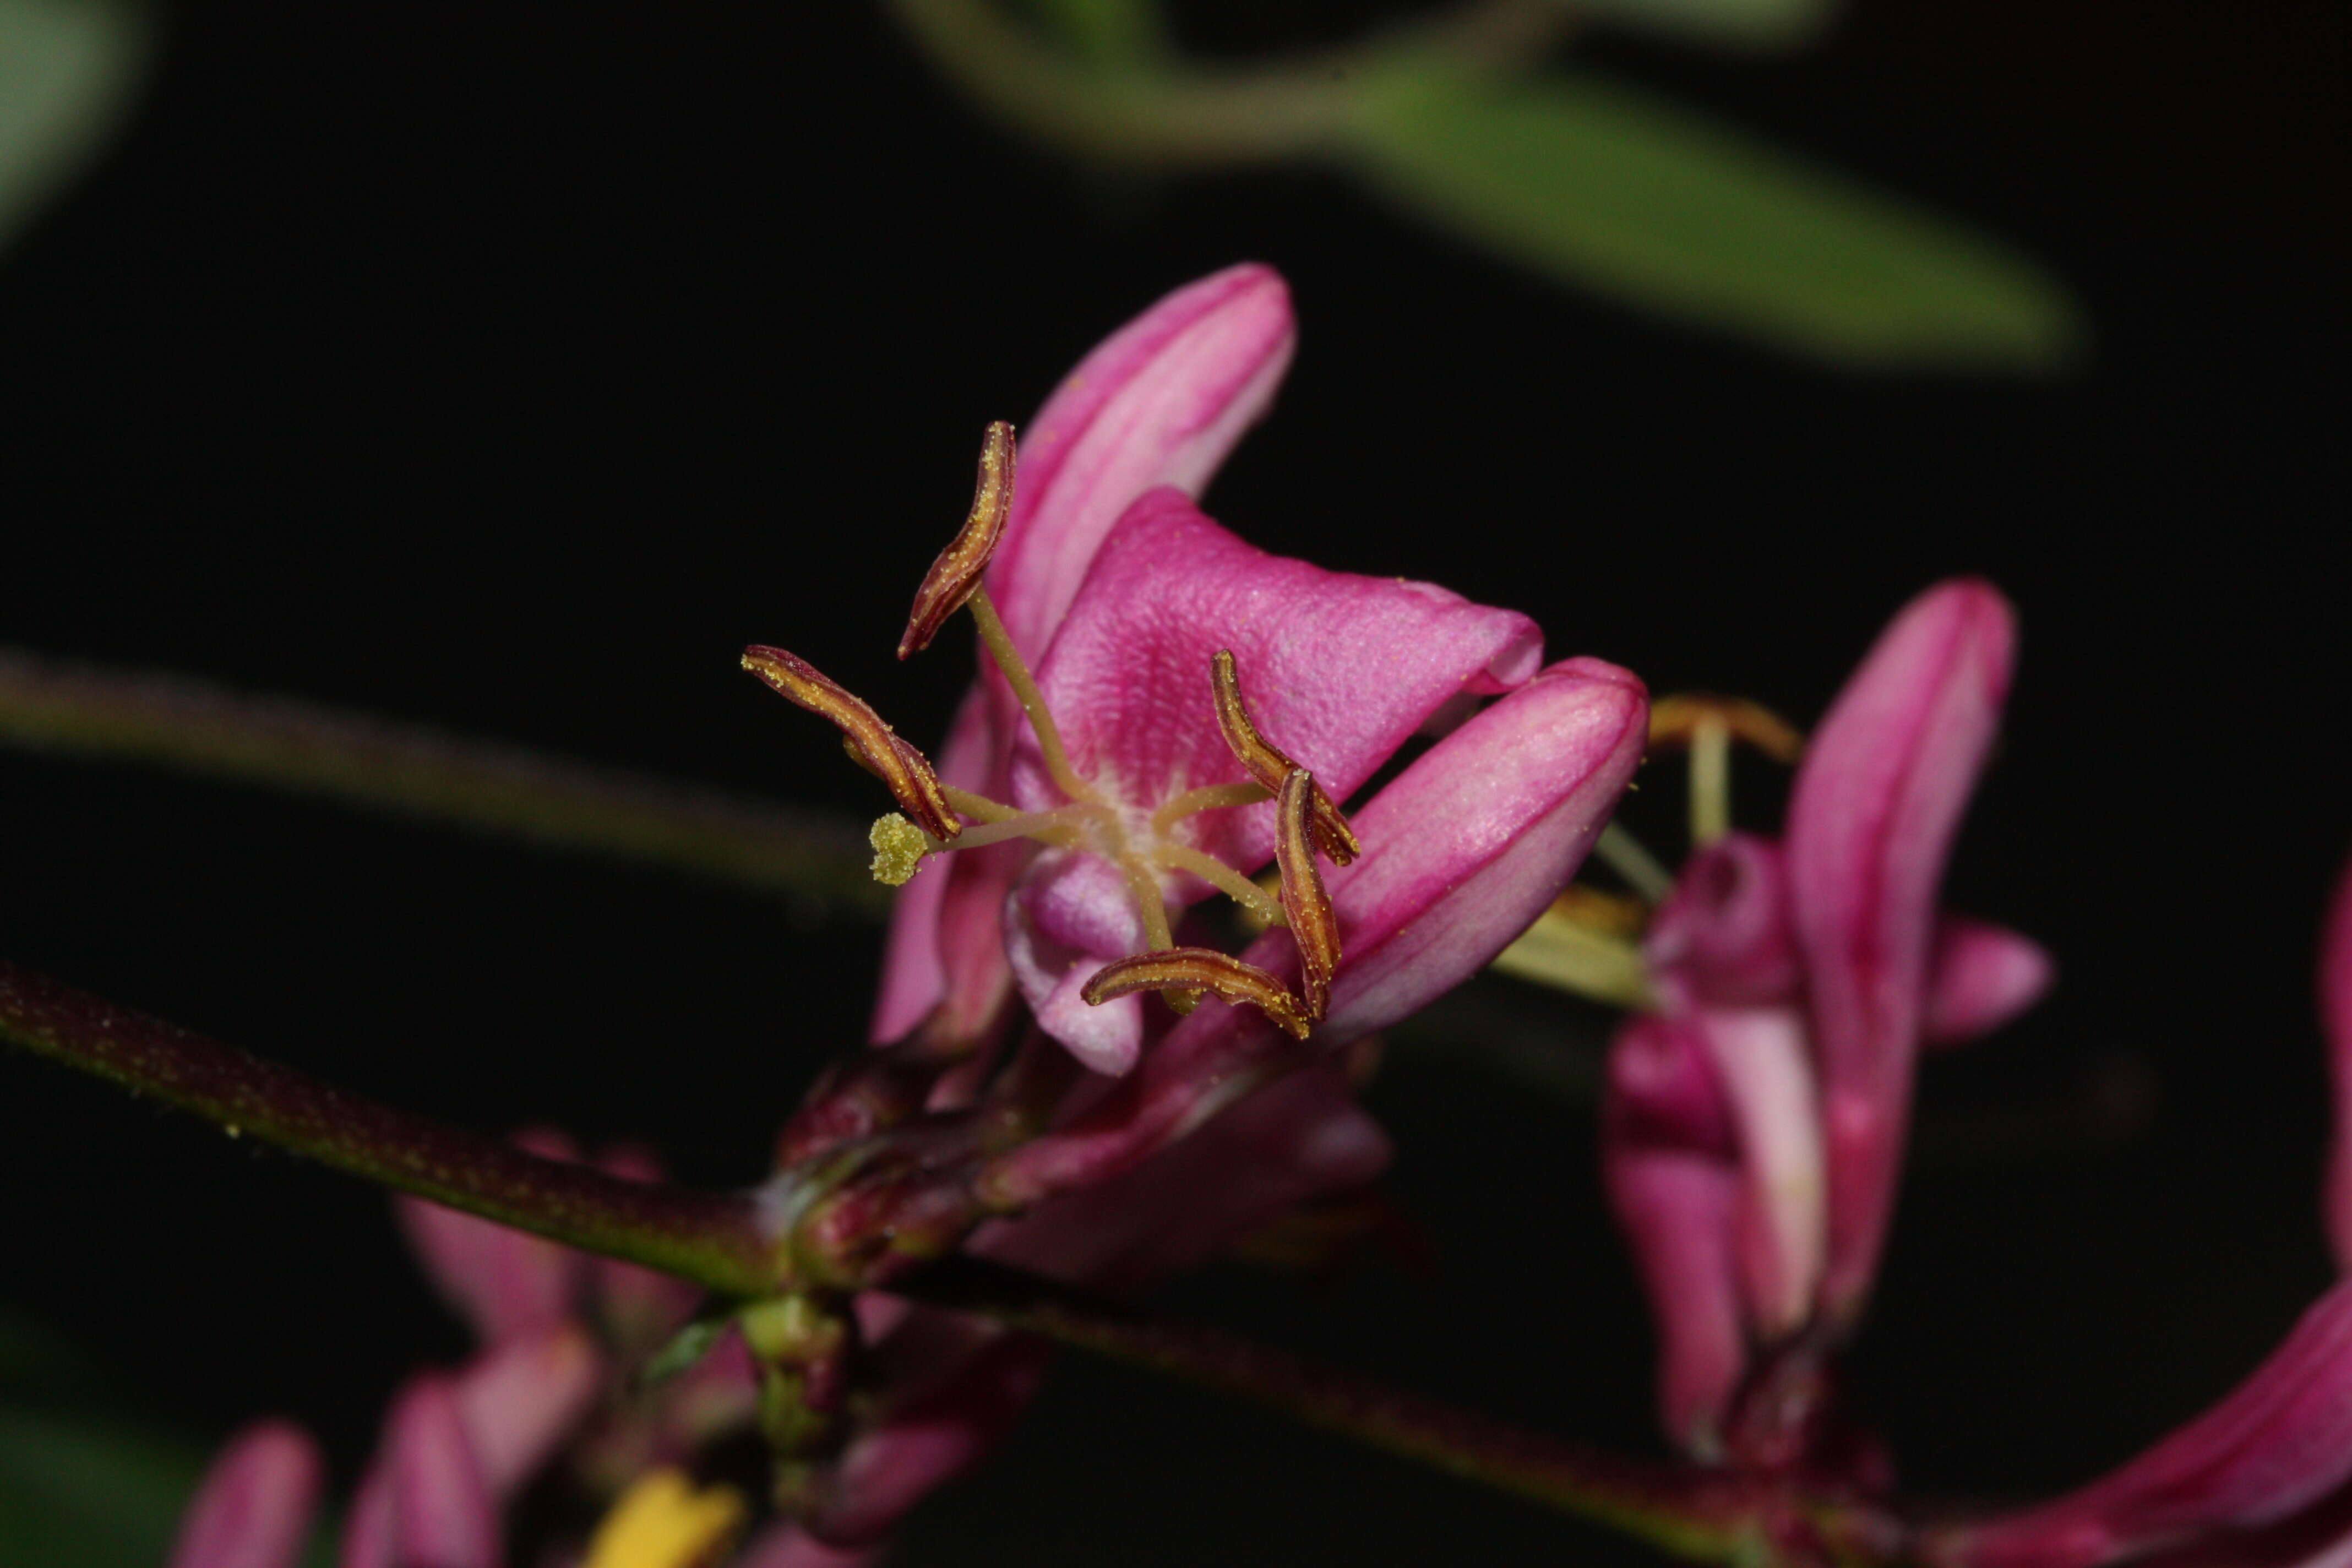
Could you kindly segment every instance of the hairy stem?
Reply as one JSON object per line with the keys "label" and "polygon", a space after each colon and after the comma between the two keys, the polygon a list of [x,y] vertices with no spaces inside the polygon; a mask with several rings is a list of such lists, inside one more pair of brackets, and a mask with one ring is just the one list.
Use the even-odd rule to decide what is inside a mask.
{"label": "hairy stem", "polygon": [[845,821],[507,745],[475,741],[278,697],[247,695],[178,675],[107,669],[0,648],[0,742],[165,765],[201,774],[309,793],[678,868],[767,890],[805,894],[868,916],[882,912],[889,895],[867,875],[864,829]]}
{"label": "hairy stem", "polygon": [[0,1039],[204,1118],[226,1129],[363,1178],[595,1253],[642,1263],[730,1295],[754,1296],[778,1288],[780,1265],[755,1200],[749,1194],[716,1194],[619,1179],[585,1166],[543,1159],[500,1142],[379,1104],[298,1072],[0,961]]}
{"label": "hairy stem", "polygon": [[1689,1560],[1738,1563],[1839,1560],[1894,1561],[1903,1533],[1891,1516],[1848,1500],[1807,1497],[1784,1480],[1626,1458],[1522,1429],[1210,1328],[1157,1320],[1096,1300],[1052,1282],[970,1257],[958,1257],[887,1287],[895,1293],[987,1318],[1084,1351],[1249,1402],[1307,1425],[1617,1530]]}

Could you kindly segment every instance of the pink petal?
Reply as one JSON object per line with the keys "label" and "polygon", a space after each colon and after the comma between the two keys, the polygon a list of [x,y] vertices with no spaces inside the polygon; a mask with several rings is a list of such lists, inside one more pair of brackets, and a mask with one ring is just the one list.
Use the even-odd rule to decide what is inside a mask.
{"label": "pink petal", "polygon": [[[1344,801],[1435,711],[1462,692],[1496,693],[1525,683],[1540,661],[1541,633],[1526,616],[1479,605],[1435,585],[1331,572],[1256,550],[1202,514],[1180,491],[1162,488],[1138,500],[1105,542],[1038,674],[1076,769],[1124,803],[1146,811],[1192,787],[1247,780],[1217,726],[1212,698],[1211,657],[1223,647],[1234,651],[1243,695],[1262,734],[1315,776],[1333,799]],[[1264,864],[1273,854],[1271,804],[1203,813],[1190,819],[1192,843],[1244,870]],[[1060,795],[1044,776],[1032,737],[1015,743],[1015,801],[1032,810],[1058,805]]]}
{"label": "pink petal", "polygon": [[282,1420],[252,1423],[236,1435],[214,1460],[182,1518],[169,1563],[170,1568],[293,1568],[309,1533],[323,1479],[323,1462],[315,1443],[299,1428]]}
{"label": "pink petal", "polygon": [[1664,987],[1687,1001],[1744,1005],[1792,1001],[1801,980],[1788,899],[1786,870],[1779,847],[1754,836],[1734,833],[1694,855],[1683,867],[1671,895],[1658,909],[1643,945],[1651,968]]}
{"label": "pink petal", "polygon": [[1827,1225],[1823,1142],[1815,1077],[1801,1015],[1790,1007],[1708,1007],[1692,1020],[1709,1052],[1732,1113],[1739,1152],[1738,1250],[1748,1310],[1760,1337],[1769,1342],[1792,1333],[1808,1320],[1823,1268]]}
{"label": "pink petal", "polygon": [[2011,674],[2015,634],[2010,607],[1988,584],[1958,579],[1927,591],[1897,615],[1822,722],[1795,781],[1786,843],[1793,910],[1805,959],[1822,1072],[1829,1153],[1830,1239],[1822,1302],[1833,1318],[1851,1320],[1866,1296],[1891,1214],[1915,1069],[1937,886],[1961,816],[1993,737]]}
{"label": "pink petal", "polygon": [[2337,1285],[2309,1310],[2270,1359],[2223,1400],[2115,1472],[2068,1496],[2006,1519],[1946,1531],[1930,1543],[1930,1559],[1947,1568],[2092,1568],[2179,1539],[2280,1525],[2352,1481],[2352,1279]]}
{"label": "pink petal", "polygon": [[542,1467],[587,1413],[601,1390],[604,1363],[583,1329],[565,1324],[529,1340],[509,1342],[480,1357],[459,1375],[453,1389],[469,1447],[486,1488],[494,1499],[508,1498]]}
{"label": "pink petal", "polygon": [[1137,496],[1163,484],[1197,495],[1243,433],[1265,413],[1289,362],[1297,338],[1286,286],[1277,273],[1259,264],[1242,264],[1186,285],[1164,298],[1089,353],[1022,432],[1013,513],[987,575],[988,586],[1016,647],[1034,661],[1049,643],[1105,535]]}
{"label": "pink petal", "polygon": [[[418,1199],[403,1196],[393,1199],[395,1217],[441,1295],[472,1327],[484,1344],[533,1335],[570,1317],[585,1275],[583,1256],[549,1240]],[[576,1161],[577,1148],[560,1132],[537,1128],[516,1134],[512,1142],[532,1152],[555,1160]]]}
{"label": "pink petal", "polygon": [[1097,1073],[1120,1077],[1134,1066],[1141,1051],[1145,1025],[1142,997],[1131,995],[1092,1007],[1080,995],[1085,984],[1109,961],[1149,946],[1124,876],[1099,855],[1054,847],[1038,854],[1005,910],[1003,948],[1015,979],[1040,1026]]}
{"label": "pink petal", "polygon": [[1306,1202],[1361,1187],[1387,1166],[1393,1151],[1385,1132],[1353,1100],[1337,1067],[1324,1066],[1296,1073],[1240,1101],[1192,1135],[1116,1180],[1052,1199],[1016,1219],[989,1227],[974,1238],[971,1250],[1066,1281],[1124,1294],[1195,1268],[1250,1232]]}
{"label": "pink petal", "polygon": [[496,1568],[501,1549],[498,1510],[469,1443],[456,1392],[447,1378],[429,1373],[412,1381],[395,1401],[377,1452],[354,1500],[344,1537],[341,1568]]}
{"label": "pink petal", "polygon": [[1939,919],[1936,930],[1921,1029],[1926,1045],[1936,1047],[1963,1043],[1996,1030],[2038,1002],[2054,978],[2054,962],[2039,942],[2002,927],[1947,913]]}
{"label": "pink petal", "polygon": [[809,1524],[812,1533],[841,1550],[875,1545],[907,1510],[929,1492],[969,1471],[989,1454],[1034,1396],[1049,1352],[1043,1342],[948,1314],[923,1310],[908,1316],[887,1350],[911,1350],[945,1366],[944,1379],[886,1413],[873,1430],[853,1440],[838,1463],[830,1495]]}
{"label": "pink petal", "polygon": [[[1433,747],[1353,817],[1364,854],[1326,879],[1347,952],[1333,985],[1330,1011],[1308,1046],[1328,1052],[1407,1016],[1484,966],[1549,903],[1577,868],[1637,765],[1646,740],[1646,694],[1633,676],[1596,660],[1574,659],[1552,667]],[[1265,1073],[1286,1063],[1280,1036],[1248,1009],[1202,1005],[1148,1054],[1142,1067],[1090,1114],[1004,1158],[985,1178],[991,1194],[1013,1205],[1105,1179],[1185,1133],[1258,1086]],[[1280,976],[1296,973],[1296,953],[1287,933],[1264,936],[1244,957]]]}
{"label": "pink petal", "polygon": [[2326,1034],[2335,1089],[2335,1136],[2330,1160],[2326,1206],[2331,1236],[2340,1267],[2352,1272],[2352,866],[2348,866],[2338,880],[2322,942],[2319,973],[2319,990],[2323,1026]]}
{"label": "pink petal", "polygon": [[1726,1413],[1746,1371],[1748,1354],[1736,1246],[1740,1180],[1731,1140],[1730,1120],[1709,1054],[1694,1029],[1656,1016],[1636,1016],[1624,1024],[1612,1047],[1602,1104],[1601,1160],[1611,1205],[1626,1235],[1650,1301],[1660,1350],[1659,1398],[1662,1424],[1680,1447],[1703,1460],[1718,1458]]}

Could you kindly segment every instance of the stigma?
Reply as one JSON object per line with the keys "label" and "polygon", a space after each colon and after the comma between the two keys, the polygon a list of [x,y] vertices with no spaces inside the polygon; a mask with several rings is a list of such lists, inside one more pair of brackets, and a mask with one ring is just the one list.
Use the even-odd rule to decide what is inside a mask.
{"label": "stigma", "polygon": [[[1081,992],[1089,1006],[1141,991],[1155,991],[1178,1013],[1189,1013],[1203,994],[1255,1006],[1278,1026],[1300,1039],[1325,1016],[1341,953],[1338,925],[1317,860],[1347,866],[1360,851],[1348,819],[1307,769],[1265,739],[1251,717],[1234,653],[1220,648],[1205,669],[1197,722],[1214,726],[1246,777],[1144,801],[1123,798],[1116,782],[1078,772],[1030,668],[989,596],[984,575],[1011,516],[1017,457],[1013,426],[998,421],[984,437],[973,500],[963,525],[925,574],[897,649],[902,659],[928,647],[959,610],[972,616],[982,647],[1019,704],[1057,802],[1025,811],[943,782],[924,752],[900,738],[873,708],[786,649],[757,645],[744,651],[742,666],[783,696],[835,725],[851,757],[880,781],[899,807],[872,826],[873,875],[887,885],[904,885],[929,857],[1022,838],[1098,857],[1116,868],[1142,937],[1141,949],[1102,968]],[[1297,991],[1270,973],[1211,948],[1179,945],[1170,921],[1170,887],[1177,878],[1194,878],[1233,899],[1255,924],[1287,927],[1298,945],[1300,977]],[[1270,801],[1276,806],[1275,890],[1191,842],[1191,817]]]}

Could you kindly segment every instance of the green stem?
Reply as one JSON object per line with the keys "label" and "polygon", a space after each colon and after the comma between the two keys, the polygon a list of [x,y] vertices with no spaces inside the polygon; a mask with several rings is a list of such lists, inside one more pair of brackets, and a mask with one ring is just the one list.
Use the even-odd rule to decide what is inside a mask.
{"label": "green stem", "polygon": [[887,910],[888,895],[868,875],[861,829],[829,817],[499,744],[465,739],[283,698],[246,695],[177,675],[99,668],[17,650],[0,649],[0,742],[163,764],[205,775],[304,792],[678,868],[766,890],[810,895],[871,917]]}
{"label": "green stem", "polygon": [[1617,1530],[1685,1559],[1732,1563],[1821,1561],[1895,1561],[1904,1534],[1892,1516],[1850,1500],[1810,1496],[1785,1479],[1631,1458],[1523,1429],[1203,1326],[1166,1321],[1122,1310],[1038,1278],[969,1257],[956,1257],[887,1287],[894,1293],[982,1316],[1072,1347],[1244,1400],[1306,1425]]}
{"label": "green stem", "polygon": [[1356,81],[1402,53],[1444,54],[1468,68],[1507,72],[1532,65],[1572,28],[1575,12],[1560,0],[1479,0],[1433,23],[1386,34],[1356,47],[1330,51],[1284,65],[1222,71],[1179,64],[1097,68],[1052,47],[986,0],[885,0],[905,31],[956,85],[992,115],[1066,151],[1101,162],[1151,168],[1208,167],[1294,157],[1328,151],[1337,144],[1355,105]]}
{"label": "green stem", "polygon": [[384,1185],[599,1254],[634,1261],[685,1278],[726,1295],[751,1296],[772,1292],[781,1284],[778,1248],[751,1194],[707,1193],[613,1177],[590,1167],[543,1159],[503,1142],[375,1103],[299,1072],[0,962],[0,1039],[205,1118],[225,1128]]}

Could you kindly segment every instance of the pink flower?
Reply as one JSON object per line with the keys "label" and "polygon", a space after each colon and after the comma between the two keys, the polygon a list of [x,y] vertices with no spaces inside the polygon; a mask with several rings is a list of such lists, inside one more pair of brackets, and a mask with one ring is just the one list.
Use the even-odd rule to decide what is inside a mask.
{"label": "pink flower", "polygon": [[[1534,624],[1428,584],[1337,574],[1256,551],[1201,513],[1188,495],[1270,394],[1291,342],[1286,297],[1274,274],[1251,267],[1180,289],[1096,353],[1040,415],[1014,479],[1009,434],[992,434],[971,522],[926,578],[903,647],[920,647],[951,610],[970,602],[995,666],[966,702],[936,773],[862,704],[782,650],[753,648],[746,663],[787,695],[839,723],[913,820],[876,829],[886,861],[904,845],[926,857],[898,911],[877,1034],[965,1049],[1010,1023],[1014,992],[1037,1027],[1116,1086],[1092,1081],[1024,1111],[1048,1130],[980,1148],[978,1179],[963,1183],[953,1088],[930,1093],[931,1120],[909,1122],[905,1085],[854,1074],[820,1096],[786,1136],[793,1170],[852,1147],[884,1185],[802,1210],[813,1255],[848,1257],[851,1234],[945,1236],[962,1220],[953,1194],[934,1207],[934,1172],[1001,1214],[967,1240],[971,1250],[1102,1290],[1147,1289],[1298,1202],[1364,1184],[1387,1160],[1387,1143],[1335,1076],[1331,1053],[1412,1012],[1483,967],[1559,893],[1629,781],[1646,738],[1646,695],[1633,676],[1593,659],[1542,665]],[[871,1542],[918,1497],[984,1455],[1034,1392],[1044,1351],[1030,1340],[868,1295],[858,1303],[880,1410],[834,1466],[811,1528],[844,1546]],[[1176,935],[1188,908],[1220,891],[1271,926],[1236,958]],[[1349,819],[1337,808],[1415,735],[1449,731]],[[1278,895],[1250,880],[1271,857],[1282,875]],[[1188,990],[1252,1005],[1189,1005]],[[1026,1044],[1003,1078],[1038,1067]],[[907,1156],[881,1157],[903,1121]],[[887,1187],[912,1171],[912,1196]]]}
{"label": "pink flower", "polygon": [[[1821,1345],[1849,1329],[1868,1294],[1893,1202],[1919,1047],[1984,1032],[2031,1004],[2049,982],[2050,963],[2037,945],[1999,928],[1936,914],[1937,887],[1963,809],[1993,735],[2009,679],[2015,634],[2008,606],[1988,584],[1961,579],[1923,594],[1892,622],[1824,719],[1798,773],[1783,843],[1733,833],[1693,856],[1655,916],[1645,947],[1660,1012],[1628,1022],[1612,1052],[1604,1116],[1604,1167],[1613,1204],[1635,1249],[1662,1334],[1661,1406],[1669,1432],[1696,1455],[1722,1457],[1734,1405],[1761,1348]],[[1734,1442],[1751,1463],[1815,1440],[1801,1433],[1758,1433]],[[1817,1353],[1791,1363],[1794,1375],[1815,1375]],[[1804,1399],[1755,1402],[1793,1411]]]}
{"label": "pink flower", "polygon": [[170,1568],[289,1568],[297,1561],[309,1531],[322,1484],[324,1464],[313,1441],[299,1426],[275,1420],[257,1422],[237,1433],[217,1457],[184,1515],[169,1562]]}

